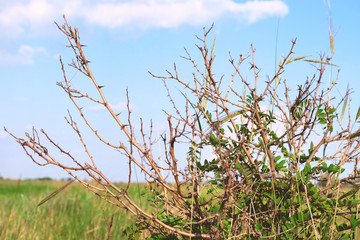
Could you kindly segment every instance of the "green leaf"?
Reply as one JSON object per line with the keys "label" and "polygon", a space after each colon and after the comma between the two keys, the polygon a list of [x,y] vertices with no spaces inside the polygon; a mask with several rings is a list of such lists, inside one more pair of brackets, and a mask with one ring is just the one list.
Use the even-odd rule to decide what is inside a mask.
{"label": "green leaf", "polygon": [[309,151],[309,154],[311,154],[313,150],[314,146],[314,144],[311,140]]}
{"label": "green leaf", "polygon": [[216,137],[212,132],[210,135],[210,143],[216,146],[218,145],[218,139]]}
{"label": "green leaf", "polygon": [[321,113],[318,114],[318,118],[325,118],[326,117],[326,113],[321,112]]}
{"label": "green leaf", "polygon": [[256,230],[259,230],[257,231],[262,232],[262,228],[263,230],[262,225],[260,222],[257,222],[256,225]]}
{"label": "green leaf", "polygon": [[291,215],[293,216],[289,216],[291,217],[289,218],[291,222],[294,226],[297,225],[296,219],[294,215]]}
{"label": "green leaf", "polygon": [[211,212],[215,213],[219,212],[220,208],[220,204],[217,204],[210,209]]}
{"label": "green leaf", "polygon": [[347,233],[344,233],[341,237],[340,239],[351,239],[351,235]]}
{"label": "green leaf", "polygon": [[207,193],[209,194],[213,192],[214,190],[215,192],[215,188],[211,187],[212,188],[208,189]]}
{"label": "green leaf", "polygon": [[215,180],[210,180],[209,183],[211,183],[213,185],[217,185],[219,183]]}
{"label": "green leaf", "polygon": [[286,162],[286,160],[282,160],[277,166],[278,169],[281,169],[284,165]]}
{"label": "green leaf", "polygon": [[299,212],[298,215],[298,220],[301,222],[305,221],[304,220],[304,216],[302,212]]}
{"label": "green leaf", "polygon": [[292,234],[286,234],[286,237],[289,239],[294,239],[294,238]]}
{"label": "green leaf", "polygon": [[358,226],[360,225],[360,220],[356,219],[356,215],[354,214],[350,216],[352,217],[350,219],[351,227],[353,229],[354,229]]}
{"label": "green leaf", "polygon": [[316,114],[318,117],[320,113],[321,114],[323,111],[323,109],[319,108],[316,113]]}
{"label": "green leaf", "polygon": [[326,124],[327,124],[327,120],[325,119],[320,119],[319,123],[323,125]]}
{"label": "green leaf", "polygon": [[339,224],[337,227],[338,231],[343,231],[348,229],[348,227],[346,223],[342,223],[344,224]]}

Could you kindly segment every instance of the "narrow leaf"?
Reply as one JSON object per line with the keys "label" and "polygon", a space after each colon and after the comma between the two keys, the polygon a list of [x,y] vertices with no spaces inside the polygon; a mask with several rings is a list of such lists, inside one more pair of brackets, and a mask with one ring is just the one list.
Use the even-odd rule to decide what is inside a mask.
{"label": "narrow leaf", "polygon": [[305,61],[313,63],[327,64],[332,66],[339,67],[339,66],[325,61],[315,60],[307,59],[302,60]]}
{"label": "narrow leaf", "polygon": [[72,183],[76,180],[75,179],[73,180],[72,180],[67,183],[63,186],[50,194],[45,198],[38,204],[38,208],[40,206],[55,196],[60,192],[70,185]]}
{"label": "narrow leaf", "polygon": [[340,123],[342,120],[346,109],[348,98],[348,94],[345,98],[342,110],[340,118]]}
{"label": "narrow leaf", "polygon": [[359,119],[360,115],[360,108],[359,106],[356,116],[355,121]]}
{"label": "narrow leaf", "polygon": [[190,104],[194,110],[196,114],[197,118],[198,124],[200,131],[202,131],[202,128],[200,120],[200,115],[199,117],[197,110],[196,112],[196,108],[195,106],[187,97],[184,93],[179,90],[178,90],[185,98]]}
{"label": "narrow leaf", "polygon": [[296,61],[302,60],[308,57],[309,56],[301,56],[303,57],[292,58],[294,57],[289,58],[286,62],[285,65],[289,64]]}

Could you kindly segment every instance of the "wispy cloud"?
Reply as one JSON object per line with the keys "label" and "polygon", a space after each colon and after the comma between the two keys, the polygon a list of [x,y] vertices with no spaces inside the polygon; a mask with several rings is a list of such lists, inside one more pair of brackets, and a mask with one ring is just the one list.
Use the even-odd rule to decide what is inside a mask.
{"label": "wispy cloud", "polygon": [[0,6],[0,28],[3,34],[12,39],[17,37],[26,32],[31,34],[35,32],[40,33],[43,26],[53,22],[53,18],[56,13],[54,4],[50,1],[44,0],[18,1],[16,0],[14,1],[1,1]]}
{"label": "wispy cloud", "polygon": [[83,9],[77,13],[90,24],[108,28],[126,27],[130,26],[143,29],[155,27],[164,27],[166,28],[177,27],[181,25],[202,25],[210,21],[212,22],[226,16],[230,16],[249,23],[253,23],[264,18],[271,16],[283,16],[287,14],[289,10],[286,4],[279,0],[265,1],[248,1],[244,3],[237,3],[232,0],[161,0],[143,1],[139,0],[124,3],[106,2],[95,4],[90,7]]}
{"label": "wispy cloud", "polygon": [[26,32],[38,34],[47,30],[43,27],[52,25],[53,21],[63,14],[65,14],[69,17],[78,19],[93,26],[111,29],[125,27],[144,29],[155,28],[168,28],[177,27],[183,25],[201,26],[209,21],[213,22],[224,17],[232,17],[248,23],[253,23],[262,19],[273,16],[283,16],[287,14],[289,10],[286,4],[279,0],[257,1],[250,1],[238,3],[233,0],[139,0],[125,1],[103,0],[16,0],[12,1],[0,1],[0,31],[10,34],[9,36],[16,37]]}
{"label": "wispy cloud", "polygon": [[72,24],[84,23],[88,26],[111,30],[124,28],[140,30],[156,28],[173,28],[185,25],[192,26],[203,26],[209,23],[216,22],[224,17],[234,19],[239,22],[253,23],[271,16],[285,16],[289,11],[287,5],[280,0],[250,1],[239,3],[234,0],[125,0],[121,1],[109,0],[13,0],[11,1],[0,1],[0,31],[2,35],[0,42],[7,46],[18,44],[20,46],[16,52],[0,47],[0,67],[32,64],[35,56],[46,52],[44,48],[32,47],[27,43],[25,39],[38,39],[44,36],[53,35],[56,30],[53,23],[54,19],[62,22],[61,17],[64,13]]}
{"label": "wispy cloud", "polygon": [[31,65],[34,61],[34,57],[38,56],[39,55],[48,55],[47,51],[45,48],[39,47],[32,47],[27,45],[23,45],[18,48],[16,52],[9,52],[4,50],[0,50],[0,68],[5,67],[13,66],[26,65]]}

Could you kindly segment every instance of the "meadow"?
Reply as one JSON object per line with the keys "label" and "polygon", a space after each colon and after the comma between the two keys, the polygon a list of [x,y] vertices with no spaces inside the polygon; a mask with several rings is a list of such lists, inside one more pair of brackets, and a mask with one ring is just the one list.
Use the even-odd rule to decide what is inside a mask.
{"label": "meadow", "polygon": [[[52,239],[120,239],[129,239],[124,230],[130,226],[135,226],[136,220],[134,216],[121,209],[110,204],[88,191],[80,184],[74,183],[40,206],[37,205],[51,193],[65,185],[69,181],[58,181],[49,179],[25,180],[20,180],[0,179],[0,239],[5,240],[15,240],[29,239],[33,240]],[[145,193],[149,191],[145,184],[132,184],[129,190],[129,195],[131,195],[146,209],[152,208],[151,203],[145,200],[140,203],[140,196],[144,197]],[[337,223],[342,223],[344,218],[338,218]],[[145,239],[146,237],[143,232],[139,239]],[[355,235],[359,235],[359,229],[357,229]],[[123,183],[116,183],[119,187]]]}
{"label": "meadow", "polygon": [[[124,229],[134,224],[136,219],[125,211],[114,206],[102,200],[98,197],[84,188],[80,184],[74,183],[54,197],[40,206],[37,206],[39,202],[51,193],[67,183],[66,181],[44,180],[16,180],[0,179],[0,239],[4,240],[21,239],[41,240],[42,239],[105,239],[127,239],[127,236],[123,234]],[[129,190],[129,194],[136,194],[141,190],[146,189],[144,184],[134,185]],[[112,221],[112,226],[108,229]]]}

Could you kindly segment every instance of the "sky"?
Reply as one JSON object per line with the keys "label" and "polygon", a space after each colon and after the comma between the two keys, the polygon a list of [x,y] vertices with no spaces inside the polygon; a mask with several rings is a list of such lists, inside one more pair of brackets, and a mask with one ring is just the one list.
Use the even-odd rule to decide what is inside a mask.
{"label": "sky", "polygon": [[[166,70],[171,70],[175,62],[182,77],[189,78],[194,70],[191,64],[181,57],[186,55],[185,48],[199,61],[200,57],[194,44],[200,44],[195,36],[203,36],[203,27],[208,28],[215,23],[209,39],[216,35],[216,56],[214,64],[215,74],[231,76],[232,68],[229,62],[229,50],[233,57],[248,53],[251,43],[256,49],[256,63],[260,67],[263,78],[274,73],[275,64],[290,48],[292,39],[298,38],[294,51],[295,56],[309,56],[317,60],[321,53],[330,53],[329,28],[334,34],[334,52],[333,63],[340,67],[337,89],[339,95],[344,94],[348,85],[353,91],[352,103],[355,110],[360,105],[356,95],[360,90],[360,78],[356,71],[360,69],[360,33],[359,20],[360,2],[356,0],[342,1],[305,0],[301,1],[279,0],[258,1],[246,0],[95,0],[15,0],[0,2],[0,81],[1,85],[0,104],[0,176],[23,179],[43,177],[66,178],[67,174],[57,167],[39,167],[29,159],[21,148],[2,128],[6,128],[20,138],[34,127],[45,130],[57,143],[80,158],[84,157],[83,150],[74,133],[64,119],[69,110],[83,130],[100,169],[112,180],[123,181],[127,179],[127,159],[117,152],[103,146],[86,130],[82,120],[61,88],[55,83],[63,81],[59,57],[66,63],[71,63],[72,51],[66,47],[67,40],[54,23],[64,24],[61,15],[65,14],[69,23],[79,28],[82,43],[86,45],[85,53],[96,78],[114,109],[121,112],[126,110],[126,89],[128,88],[135,123],[141,116],[148,127],[152,118],[157,134],[165,130],[166,116],[162,110],[172,108],[161,80],[152,78],[147,71],[160,75],[166,75]],[[89,117],[97,127],[112,140],[118,141],[114,126],[103,109],[93,104],[87,104],[86,109]],[[291,79],[287,79],[295,88],[314,72],[307,64],[301,64],[289,68]],[[89,85],[86,79],[73,69],[67,67],[67,73],[77,87],[87,90]],[[70,161],[60,154],[53,153],[60,161]],[[170,82],[170,86],[175,93],[180,86]]]}

